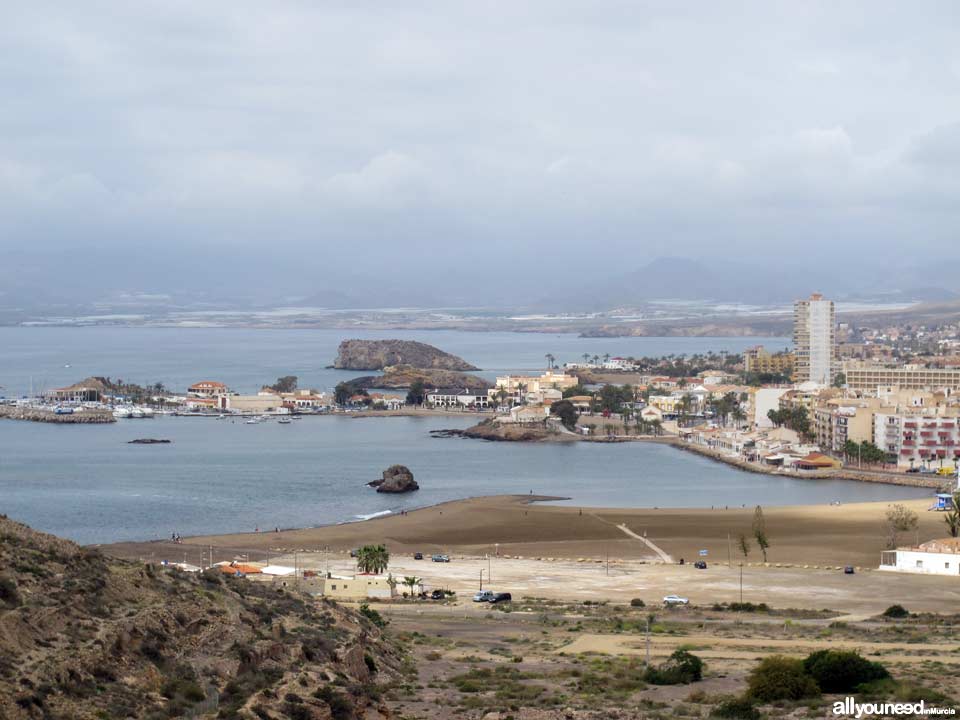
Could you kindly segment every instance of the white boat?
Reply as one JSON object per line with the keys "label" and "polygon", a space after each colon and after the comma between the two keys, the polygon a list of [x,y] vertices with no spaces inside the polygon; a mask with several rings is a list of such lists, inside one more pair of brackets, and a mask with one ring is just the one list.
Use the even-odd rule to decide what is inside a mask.
{"label": "white boat", "polygon": [[141,419],[145,417],[144,412],[139,408],[135,407],[129,410],[129,417],[132,419]]}
{"label": "white boat", "polygon": [[247,420],[246,419],[246,424],[259,424],[259,420],[255,418],[251,418]]}
{"label": "white boat", "polygon": [[283,418],[285,419],[279,419],[278,422],[280,424],[291,424],[291,420],[289,419]]}
{"label": "white boat", "polygon": [[131,417],[131,411],[127,408],[119,407],[114,409],[113,414],[114,417],[120,419],[125,419]]}

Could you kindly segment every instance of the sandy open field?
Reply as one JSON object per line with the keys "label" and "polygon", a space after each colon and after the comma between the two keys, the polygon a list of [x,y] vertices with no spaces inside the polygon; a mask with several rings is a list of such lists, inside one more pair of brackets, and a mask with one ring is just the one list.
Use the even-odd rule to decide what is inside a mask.
{"label": "sandy open field", "polygon": [[[764,508],[770,546],[766,568],[756,547],[745,560],[736,548],[737,534],[750,534],[753,508],[701,510],[677,509],[583,509],[531,503],[526,496],[502,496],[465,500],[363,522],[303,530],[189,538],[179,545],[167,543],[126,543],[105,547],[110,554],[146,560],[168,559],[206,565],[212,550],[215,560],[242,557],[292,563],[295,550],[300,566],[346,574],[354,570],[348,549],[370,543],[386,543],[392,555],[390,570],[396,575],[417,575],[432,587],[448,587],[464,594],[478,588],[481,569],[493,575],[493,585],[516,595],[626,601],[634,597],[657,601],[664,595],[677,592],[700,604],[740,599],[739,562],[744,562],[744,599],[782,607],[827,608],[854,614],[877,612],[897,601],[917,610],[944,610],[956,607],[960,597],[960,578],[906,575],[875,570],[885,543],[884,517],[888,503]],[[901,540],[906,544],[944,536],[943,515],[927,511],[928,500],[906,502],[920,517],[920,530]],[[706,550],[709,570],[697,571],[688,564]],[[429,562],[430,553],[450,553],[451,564]],[[851,577],[838,569],[845,564],[861,568]],[[418,550],[428,558],[418,562],[411,558]],[[687,559],[685,567],[663,562]]]}

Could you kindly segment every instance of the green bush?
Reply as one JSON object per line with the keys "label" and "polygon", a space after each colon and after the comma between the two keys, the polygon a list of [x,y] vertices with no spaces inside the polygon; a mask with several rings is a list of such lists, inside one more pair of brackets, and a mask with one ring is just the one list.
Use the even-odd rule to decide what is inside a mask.
{"label": "green bush", "polygon": [[676,650],[667,661],[657,667],[648,667],[644,674],[643,679],[651,684],[663,685],[687,684],[702,679],[703,662],[700,658],[685,650]]}
{"label": "green bush", "polygon": [[884,617],[897,619],[909,617],[909,613],[901,604],[895,604],[888,607],[882,614]]}
{"label": "green bush", "polygon": [[633,598],[630,602],[630,607],[645,607],[645,603],[643,599],[637,598]]}
{"label": "green bush", "polygon": [[716,706],[711,713],[711,717],[732,720],[760,720],[761,716],[759,711],[751,700],[745,697],[732,697],[723,701]]}
{"label": "green bush", "polygon": [[360,614],[367,618],[375,625],[380,628],[385,627],[387,623],[378,611],[369,607],[368,603],[362,603],[359,608]]}
{"label": "green bush", "polygon": [[789,700],[797,700],[810,697],[817,697],[821,692],[816,682],[806,671],[802,660],[775,655],[763,659],[760,663],[749,675],[746,697],[762,701]]}
{"label": "green bush", "polygon": [[804,666],[808,674],[816,681],[822,692],[829,693],[850,693],[859,685],[890,677],[889,673],[881,664],[867,660],[854,651],[832,650],[822,650],[810,654],[804,661]]}

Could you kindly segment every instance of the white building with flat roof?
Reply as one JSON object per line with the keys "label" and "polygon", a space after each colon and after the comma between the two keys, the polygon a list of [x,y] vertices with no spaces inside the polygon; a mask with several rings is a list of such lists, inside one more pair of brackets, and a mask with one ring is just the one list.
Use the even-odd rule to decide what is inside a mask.
{"label": "white building with flat roof", "polygon": [[960,538],[946,538],[927,542],[915,547],[901,547],[894,550],[881,552],[880,570],[925,574],[930,574],[960,576]]}

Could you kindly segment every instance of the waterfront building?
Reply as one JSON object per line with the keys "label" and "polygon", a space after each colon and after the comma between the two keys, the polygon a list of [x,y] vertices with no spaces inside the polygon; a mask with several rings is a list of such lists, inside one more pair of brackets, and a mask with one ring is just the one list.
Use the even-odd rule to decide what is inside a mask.
{"label": "waterfront building", "polygon": [[855,361],[848,361],[843,363],[842,369],[848,389],[862,392],[877,393],[879,388],[896,386],[901,389],[918,389],[960,391],[960,368],[933,368],[915,364],[893,365]]}
{"label": "waterfront building", "polygon": [[874,438],[873,421],[875,412],[880,409],[881,401],[875,398],[860,398],[839,397],[829,399],[814,407],[811,425],[818,445],[825,451],[841,452],[847,441],[859,443],[872,442]]}
{"label": "waterfront building", "polygon": [[223,383],[216,381],[201,381],[191,385],[188,389],[188,395],[195,397],[217,397],[229,394],[229,388]]}
{"label": "waterfront building", "polygon": [[427,404],[436,408],[449,407],[464,408],[485,408],[489,406],[490,398],[486,389],[480,388],[437,388],[426,392],[425,399]]}
{"label": "waterfront building", "polygon": [[744,364],[746,372],[751,373],[783,375],[789,377],[793,375],[795,362],[794,353],[785,351],[770,353],[761,345],[744,351]]}
{"label": "waterfront building", "polygon": [[95,377],[89,377],[84,380],[69,386],[53,390],[48,397],[57,402],[99,402],[107,398],[109,390],[102,379]]}
{"label": "waterfront building", "polygon": [[814,292],[809,299],[796,301],[794,305],[794,325],[793,332],[794,354],[794,381],[800,383],[811,381],[823,385],[832,384],[837,367],[836,332],[835,309],[833,301],[824,299],[822,295]]}
{"label": "waterfront building", "polygon": [[490,404],[500,404],[501,390],[507,394],[506,402],[514,405],[523,404],[527,395],[532,395],[533,401],[541,401],[545,399],[540,394],[547,390],[556,390],[561,393],[570,388],[577,386],[579,381],[576,376],[550,370],[538,376],[497,376],[495,387],[487,391]]}
{"label": "waterfront building", "polygon": [[950,466],[960,460],[960,427],[955,406],[941,406],[937,408],[926,408],[922,414],[891,411],[876,413],[873,419],[873,444],[895,458],[898,465],[907,467],[923,465]]}
{"label": "waterfront building", "polygon": [[894,550],[881,552],[880,570],[927,574],[960,576],[960,538],[951,538],[932,540],[916,546],[899,547]]}

